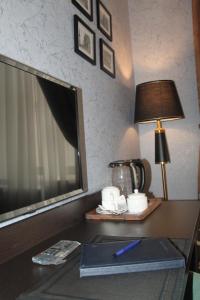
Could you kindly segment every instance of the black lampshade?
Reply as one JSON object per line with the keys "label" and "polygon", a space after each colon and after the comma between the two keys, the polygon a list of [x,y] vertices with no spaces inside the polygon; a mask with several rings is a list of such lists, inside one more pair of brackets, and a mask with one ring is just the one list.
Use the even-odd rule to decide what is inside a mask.
{"label": "black lampshade", "polygon": [[157,81],[152,81],[143,83],[136,86],[136,92],[135,115],[135,123],[142,122],[147,122],[159,120],[164,120],[177,119],[184,118],[184,114],[177,91],[174,81],[170,80],[159,80]]}

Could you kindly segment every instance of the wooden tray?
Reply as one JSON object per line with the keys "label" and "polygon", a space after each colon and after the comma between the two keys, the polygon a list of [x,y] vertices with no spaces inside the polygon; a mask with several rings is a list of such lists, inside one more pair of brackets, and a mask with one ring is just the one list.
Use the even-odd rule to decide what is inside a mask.
{"label": "wooden tray", "polygon": [[96,209],[94,209],[90,211],[85,214],[86,219],[95,220],[102,220],[121,221],[138,221],[143,220],[155,210],[161,203],[161,199],[156,198],[154,199],[150,199],[149,202],[148,208],[138,215],[134,214],[126,213],[118,215],[106,214],[100,214],[96,212]]}

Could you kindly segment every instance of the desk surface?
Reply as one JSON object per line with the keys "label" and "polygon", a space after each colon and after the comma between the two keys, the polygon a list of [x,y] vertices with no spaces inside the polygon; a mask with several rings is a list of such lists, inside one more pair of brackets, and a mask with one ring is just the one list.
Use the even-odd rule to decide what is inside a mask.
{"label": "desk surface", "polygon": [[113,236],[142,237],[164,237],[190,239],[191,241],[191,247],[187,263],[189,265],[196,233],[197,229],[200,205],[200,201],[169,201],[167,202],[163,202],[160,207],[145,220],[141,222],[114,222],[104,221],[106,222],[86,220],[62,232],[49,240],[44,242],[21,255],[0,266],[0,286],[2,287],[0,291],[0,299],[8,300],[13,299],[24,291],[33,287],[36,283],[52,274],[56,271],[61,269],[63,266],[52,266],[46,267],[37,265],[32,263],[31,258],[34,255],[45,249],[61,239],[70,239],[82,242],[91,240],[95,236],[99,234]]}

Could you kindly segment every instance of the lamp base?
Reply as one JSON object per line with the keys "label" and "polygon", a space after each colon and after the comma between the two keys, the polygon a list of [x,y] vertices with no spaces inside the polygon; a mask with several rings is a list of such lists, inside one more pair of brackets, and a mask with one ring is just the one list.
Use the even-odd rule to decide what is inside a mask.
{"label": "lamp base", "polygon": [[170,158],[167,141],[165,133],[165,129],[163,127],[162,129],[161,121],[157,121],[157,127],[155,130],[155,163],[165,163],[170,162]]}
{"label": "lamp base", "polygon": [[168,148],[165,132],[165,130],[166,129],[162,128],[162,124],[160,120],[157,120],[157,127],[155,130],[155,163],[157,164],[161,164],[162,179],[163,189],[164,200],[168,200],[167,184],[166,169],[165,164],[169,162],[170,162],[170,158]]}

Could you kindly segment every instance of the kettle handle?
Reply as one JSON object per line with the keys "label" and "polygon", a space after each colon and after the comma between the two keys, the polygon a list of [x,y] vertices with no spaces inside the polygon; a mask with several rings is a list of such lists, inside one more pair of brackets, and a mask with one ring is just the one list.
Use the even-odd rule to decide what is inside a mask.
{"label": "kettle handle", "polygon": [[131,171],[133,178],[133,182],[135,183],[131,185],[133,185],[133,190],[136,189],[140,190],[139,189],[139,185],[138,182],[137,171],[134,163],[132,161],[130,164]]}
{"label": "kettle handle", "polygon": [[[145,168],[141,160],[139,159],[135,159],[137,160],[132,160],[131,164],[130,162],[130,167],[131,167],[134,179],[135,185],[135,189],[136,187],[139,191],[143,191],[145,184]],[[138,184],[137,172],[136,171],[135,167],[138,167],[140,174],[140,184]]]}

